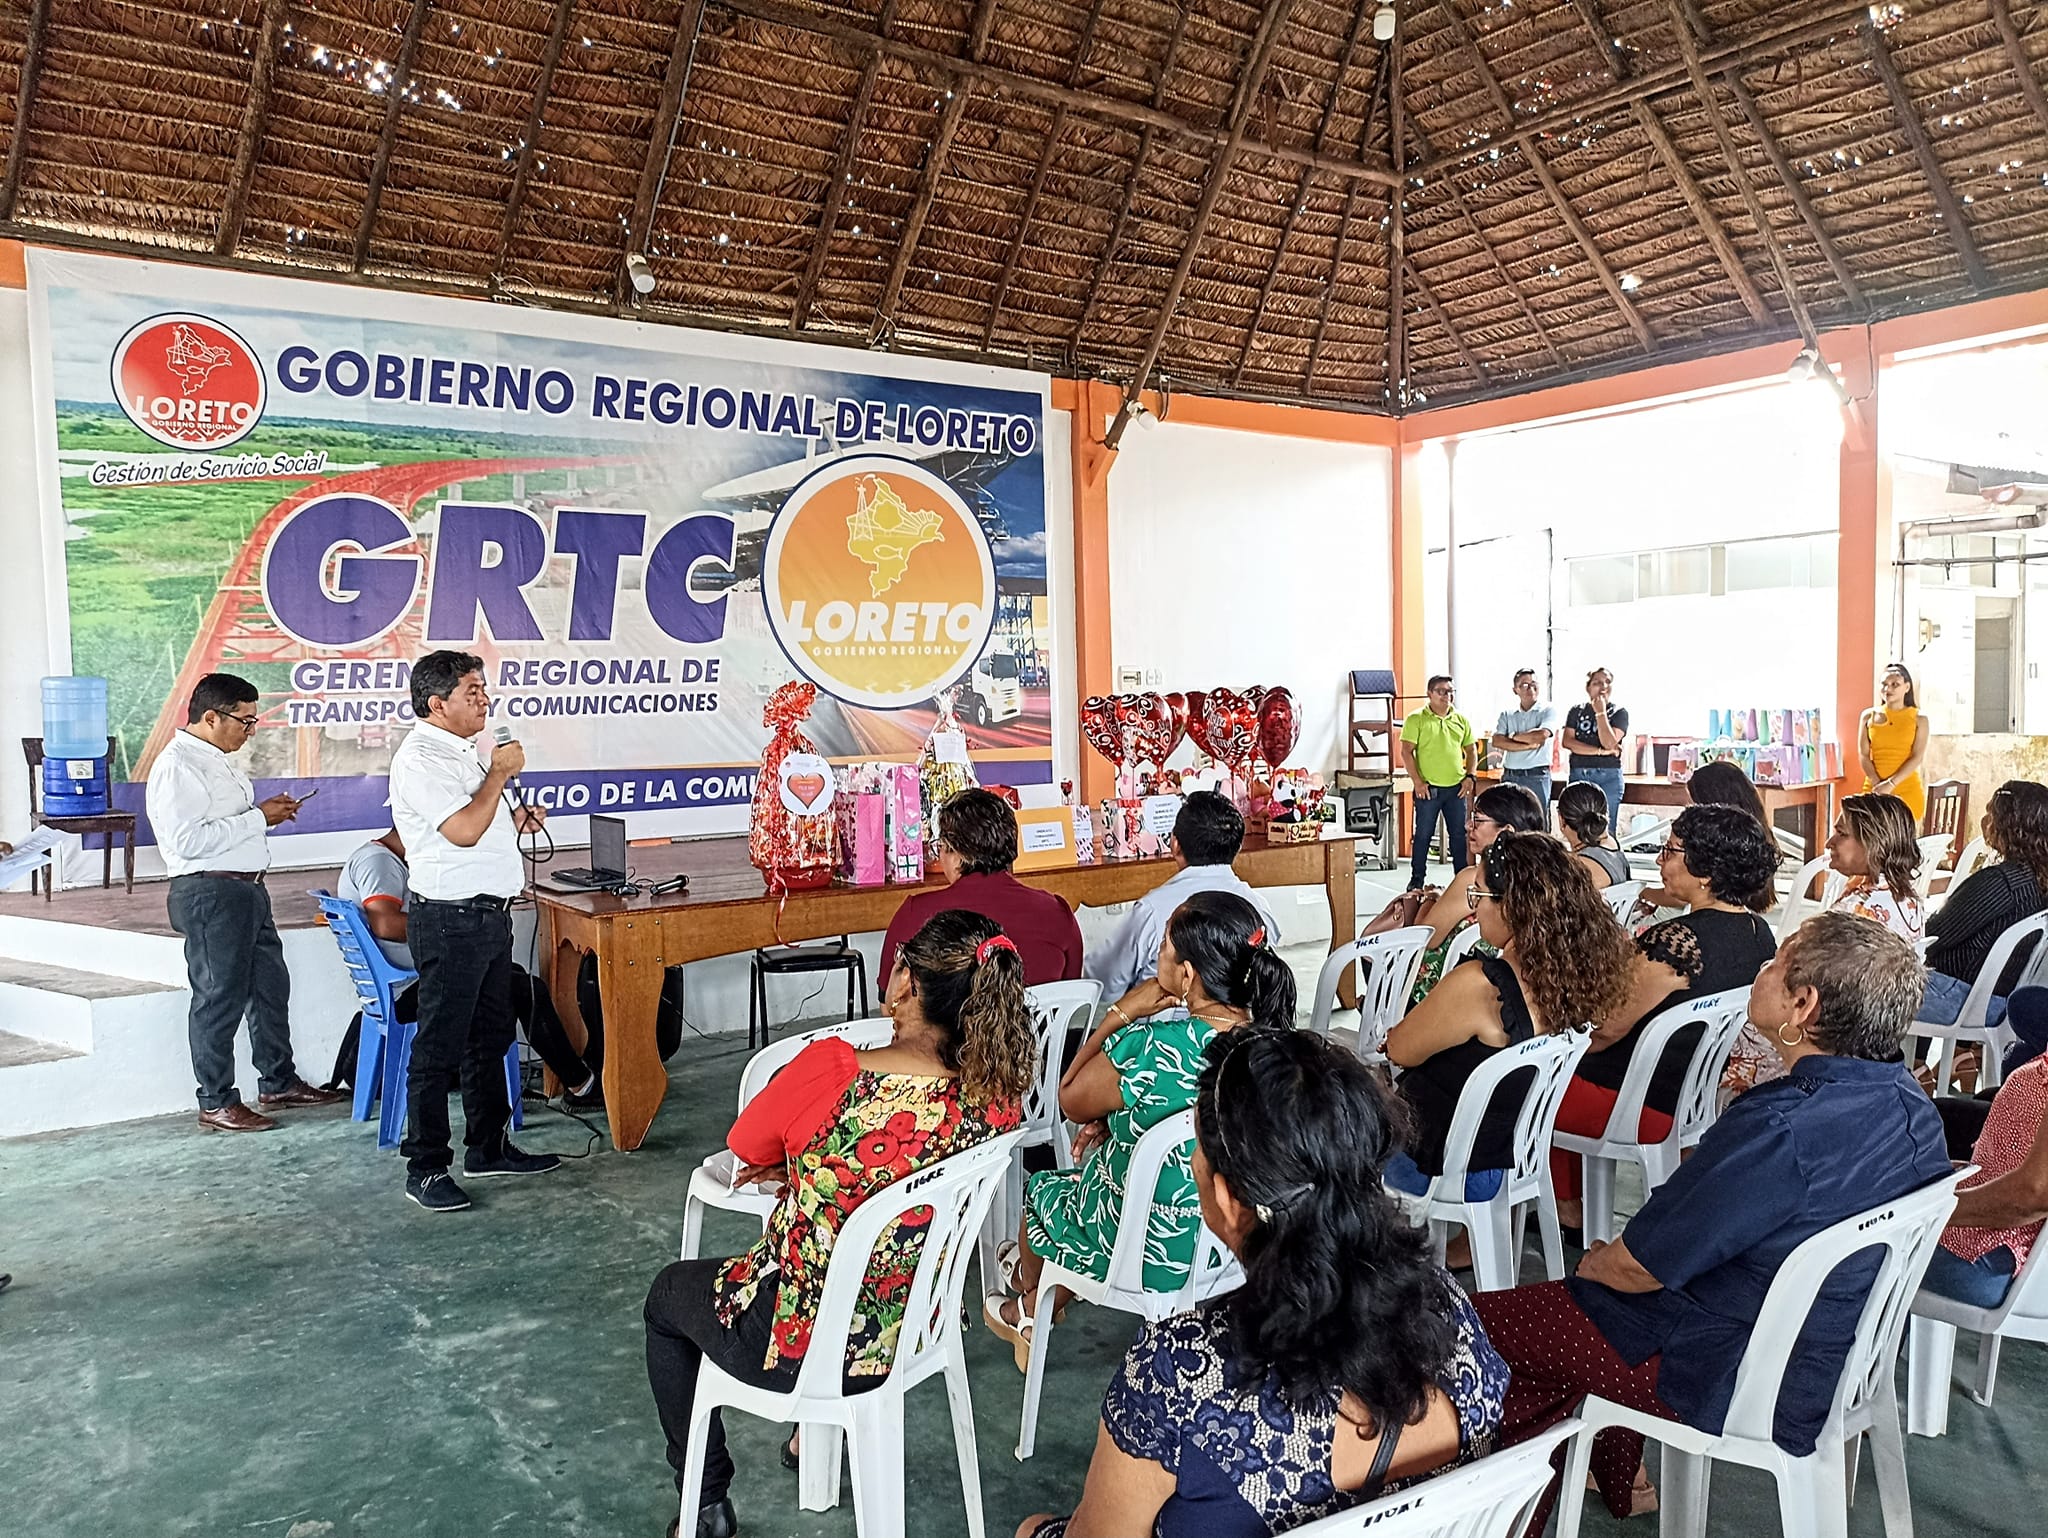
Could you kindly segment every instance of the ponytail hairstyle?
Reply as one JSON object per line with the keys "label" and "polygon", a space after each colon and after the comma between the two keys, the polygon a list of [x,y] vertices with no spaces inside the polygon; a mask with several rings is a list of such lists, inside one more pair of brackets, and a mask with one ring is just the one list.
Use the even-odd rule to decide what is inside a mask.
{"label": "ponytail hairstyle", "polygon": [[1607,800],[1603,788],[1589,781],[1576,781],[1568,784],[1557,794],[1556,807],[1559,821],[1583,846],[1600,846],[1609,833]]}
{"label": "ponytail hairstyle", "polygon": [[1916,689],[1912,673],[1903,662],[1895,662],[1888,665],[1884,670],[1885,675],[1895,675],[1902,679],[1906,687],[1905,706],[1917,709],[1917,700]]}
{"label": "ponytail hairstyle", "polygon": [[1295,975],[1272,947],[1264,916],[1243,896],[1213,889],[1193,894],[1170,915],[1165,932],[1178,956],[1194,968],[1212,999],[1250,1012],[1250,1025],[1292,1030],[1297,1002]]}
{"label": "ponytail hairstyle", "polygon": [[1870,875],[1879,879],[1898,897],[1918,896],[1917,879],[1922,857],[1917,841],[1919,828],[1907,803],[1892,794],[1874,793],[1844,797],[1840,807],[1851,832],[1866,850]]}
{"label": "ponytail hairstyle", "polygon": [[1022,959],[994,919],[954,908],[937,913],[899,948],[898,958],[909,971],[924,1018],[939,1029],[941,1061],[960,1073],[962,1093],[969,1101],[982,1104],[1021,1099],[1034,1081],[1037,1033],[1024,990]]}
{"label": "ponytail hairstyle", "polygon": [[1228,1320],[1235,1363],[1250,1382],[1272,1375],[1283,1398],[1302,1408],[1341,1390],[1357,1396],[1369,1418],[1368,1433],[1418,1422],[1427,1410],[1432,1385],[1457,1348],[1450,1280],[1430,1259],[1425,1232],[1408,1224],[1381,1185],[1384,1162],[1400,1147],[1404,1129],[1400,1106],[1356,1055],[1312,1032],[1241,1029],[1221,1033],[1209,1042],[1197,1092],[1196,1131],[1205,1161],[1257,1218],[1239,1250],[1245,1284],[1215,1303]]}

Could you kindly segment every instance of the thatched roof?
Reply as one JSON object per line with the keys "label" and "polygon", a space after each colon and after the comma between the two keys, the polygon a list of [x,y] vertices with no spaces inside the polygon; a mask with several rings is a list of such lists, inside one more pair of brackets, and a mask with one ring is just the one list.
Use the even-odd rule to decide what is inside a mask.
{"label": "thatched roof", "polygon": [[[1145,364],[1177,388],[1380,410],[1493,394],[2048,282],[2048,7],[2016,0],[1861,7],[1835,0],[1401,0],[1398,44],[1374,42],[1370,0],[191,0],[11,0],[0,33],[0,112],[9,115],[0,231],[49,244],[112,242],[222,262],[928,353],[976,356],[1128,381]],[[623,257],[647,252],[660,285],[643,301],[623,282]]]}

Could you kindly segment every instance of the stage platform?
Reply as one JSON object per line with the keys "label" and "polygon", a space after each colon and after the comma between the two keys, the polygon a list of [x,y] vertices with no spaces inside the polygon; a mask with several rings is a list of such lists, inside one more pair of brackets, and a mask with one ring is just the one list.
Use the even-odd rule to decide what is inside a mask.
{"label": "stage platform", "polygon": [[[0,893],[0,917],[42,920],[131,933],[176,938],[167,914],[169,881],[139,879],[131,896],[118,881],[110,888],[82,885],[59,890],[46,899],[41,893],[15,892]],[[332,891],[341,874],[338,866],[313,869],[272,871],[267,879],[275,920],[280,930],[320,927],[323,919],[309,891],[317,889]]]}

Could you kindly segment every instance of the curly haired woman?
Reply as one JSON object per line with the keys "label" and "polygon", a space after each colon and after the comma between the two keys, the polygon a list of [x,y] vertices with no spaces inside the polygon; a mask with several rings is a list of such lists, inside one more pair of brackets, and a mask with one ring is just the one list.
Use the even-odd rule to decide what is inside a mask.
{"label": "curly haired woman", "polygon": [[[803,1050],[743,1109],[726,1142],[742,1170],[737,1183],[780,1182],[786,1189],[760,1240],[740,1257],[675,1262],[659,1273],[645,1306],[647,1370],[679,1485],[696,1383],[705,1357],[744,1383],[781,1391],[793,1386],[810,1340],[835,1235],[860,1203],[897,1180],[1016,1126],[1036,1067],[1036,1032],[1016,947],[993,920],[959,909],[933,915],[899,950],[884,996],[895,1034],[887,1047],[857,1052],[842,1039],[819,1040]],[[905,1305],[903,1286],[917,1263],[922,1224],[905,1217],[877,1242],[849,1341],[843,1386],[849,1394],[880,1385],[891,1369]],[[710,1423],[695,1538],[731,1538],[738,1528],[728,1493],[734,1470],[718,1415]]]}
{"label": "curly haired woman", "polygon": [[[1577,1029],[1613,1010],[1627,997],[1632,975],[1630,942],[1594,885],[1585,862],[1541,833],[1503,833],[1485,851],[1470,900],[1480,932],[1500,953],[1457,966],[1389,1035],[1385,1052],[1404,1070],[1398,1088],[1414,1122],[1406,1150],[1388,1160],[1386,1180],[1399,1190],[1420,1194],[1442,1170],[1447,1136],[1467,1079],[1494,1054],[1537,1035]],[[1480,1123],[1465,1191],[1469,1200],[1486,1201],[1498,1191],[1512,1159],[1512,1130],[1535,1070],[1512,1074],[1497,1090]]]}

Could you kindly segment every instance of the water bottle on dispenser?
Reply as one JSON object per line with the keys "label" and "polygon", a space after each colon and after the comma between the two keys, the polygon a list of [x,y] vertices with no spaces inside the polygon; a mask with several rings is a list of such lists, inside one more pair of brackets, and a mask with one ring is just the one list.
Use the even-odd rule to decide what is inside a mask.
{"label": "water bottle on dispenser", "polygon": [[107,681],[100,677],[43,677],[42,682],[44,756],[41,801],[43,814],[52,817],[100,815],[109,809],[109,781],[107,713]]}

